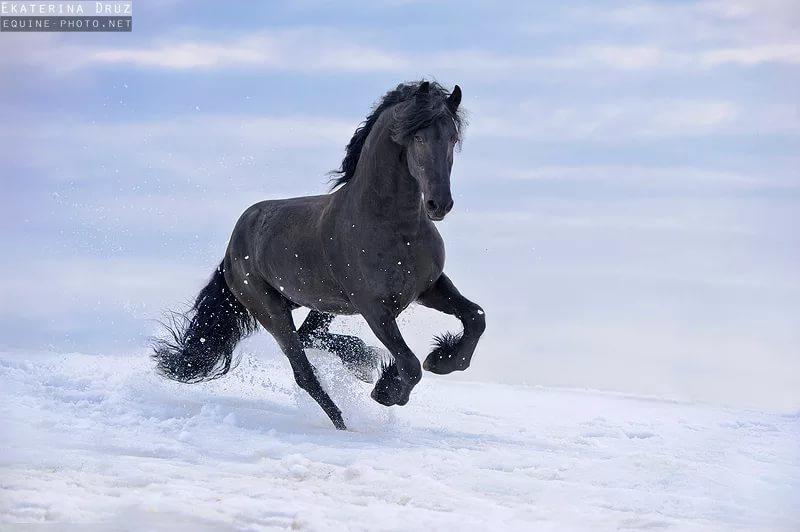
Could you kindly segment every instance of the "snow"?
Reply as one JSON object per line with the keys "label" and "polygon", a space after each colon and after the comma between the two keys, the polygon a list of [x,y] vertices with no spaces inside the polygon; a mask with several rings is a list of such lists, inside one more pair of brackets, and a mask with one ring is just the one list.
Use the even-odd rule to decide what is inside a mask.
{"label": "snow", "polygon": [[463,382],[426,373],[407,407],[385,409],[367,397],[370,386],[354,379],[326,353],[312,356],[326,386],[343,411],[350,431],[334,431],[320,409],[293,385],[288,364],[276,355],[259,357],[247,354],[232,374],[211,383],[185,386],[156,377],[146,356],[108,356],[73,354],[5,354],[0,354],[0,522],[99,522],[113,528],[192,530],[214,529],[401,530],[413,529],[452,530],[597,530],[653,528],[683,530],[800,530],[800,416],[597,392]]}

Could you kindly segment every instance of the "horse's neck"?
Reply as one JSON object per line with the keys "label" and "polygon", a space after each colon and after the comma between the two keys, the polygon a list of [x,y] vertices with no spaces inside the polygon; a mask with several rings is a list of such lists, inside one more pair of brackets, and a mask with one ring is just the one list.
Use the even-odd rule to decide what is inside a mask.
{"label": "horse's neck", "polygon": [[375,124],[381,127],[370,134],[360,157],[355,175],[341,192],[345,197],[351,208],[369,216],[376,216],[383,219],[388,218],[413,222],[419,220],[423,214],[420,188],[415,178],[410,174],[402,147],[391,139],[388,124]]}

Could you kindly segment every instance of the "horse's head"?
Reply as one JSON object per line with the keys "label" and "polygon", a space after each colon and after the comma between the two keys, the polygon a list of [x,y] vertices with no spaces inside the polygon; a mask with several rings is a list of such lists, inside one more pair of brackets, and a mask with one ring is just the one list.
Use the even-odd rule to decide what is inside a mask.
{"label": "horse's head", "polygon": [[[432,93],[429,82],[420,83],[415,100],[409,103],[404,116],[398,119],[405,121],[405,134],[398,139],[405,147],[405,155],[409,172],[418,182],[422,191],[424,208],[429,218],[436,221],[442,220],[452,208],[454,203],[451,192],[450,179],[454,149],[459,140],[459,131],[460,119],[457,111],[461,100],[461,89],[457,84],[451,94],[443,98]],[[407,127],[415,123],[421,127],[415,128]]]}

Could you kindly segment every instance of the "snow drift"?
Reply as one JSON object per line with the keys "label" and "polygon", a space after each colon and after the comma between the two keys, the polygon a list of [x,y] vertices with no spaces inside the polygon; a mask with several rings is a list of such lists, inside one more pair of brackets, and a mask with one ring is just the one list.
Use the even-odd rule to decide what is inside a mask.
{"label": "snow drift", "polygon": [[332,357],[316,352],[313,357],[325,386],[342,409],[350,431],[335,431],[322,411],[294,385],[288,363],[276,356],[265,360],[247,355],[226,379],[186,386],[156,377],[147,356],[0,355],[0,417],[2,432],[0,463],[0,522],[103,523],[118,529],[221,529],[397,530],[574,529],[662,528],[685,530],[800,530],[800,417],[605,393],[458,382],[426,373],[407,407],[386,409],[369,400],[370,385],[357,381]]}

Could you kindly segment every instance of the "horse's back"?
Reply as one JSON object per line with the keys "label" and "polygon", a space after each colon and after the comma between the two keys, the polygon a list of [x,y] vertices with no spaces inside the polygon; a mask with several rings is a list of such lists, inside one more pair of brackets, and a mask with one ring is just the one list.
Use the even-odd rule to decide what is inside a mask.
{"label": "horse's back", "polygon": [[291,236],[309,235],[309,230],[318,226],[322,213],[329,202],[330,195],[318,195],[272,200],[264,200],[253,205],[246,209],[239,219],[234,230],[234,235],[249,236],[262,238],[279,237],[287,232],[295,234]]}
{"label": "horse's back", "polygon": [[267,220],[272,217],[281,217],[310,216],[318,218],[321,213],[330,200],[330,195],[317,195],[313,196],[305,196],[281,199],[273,199],[261,201],[249,207],[243,214],[243,216],[249,213],[259,213]]}

